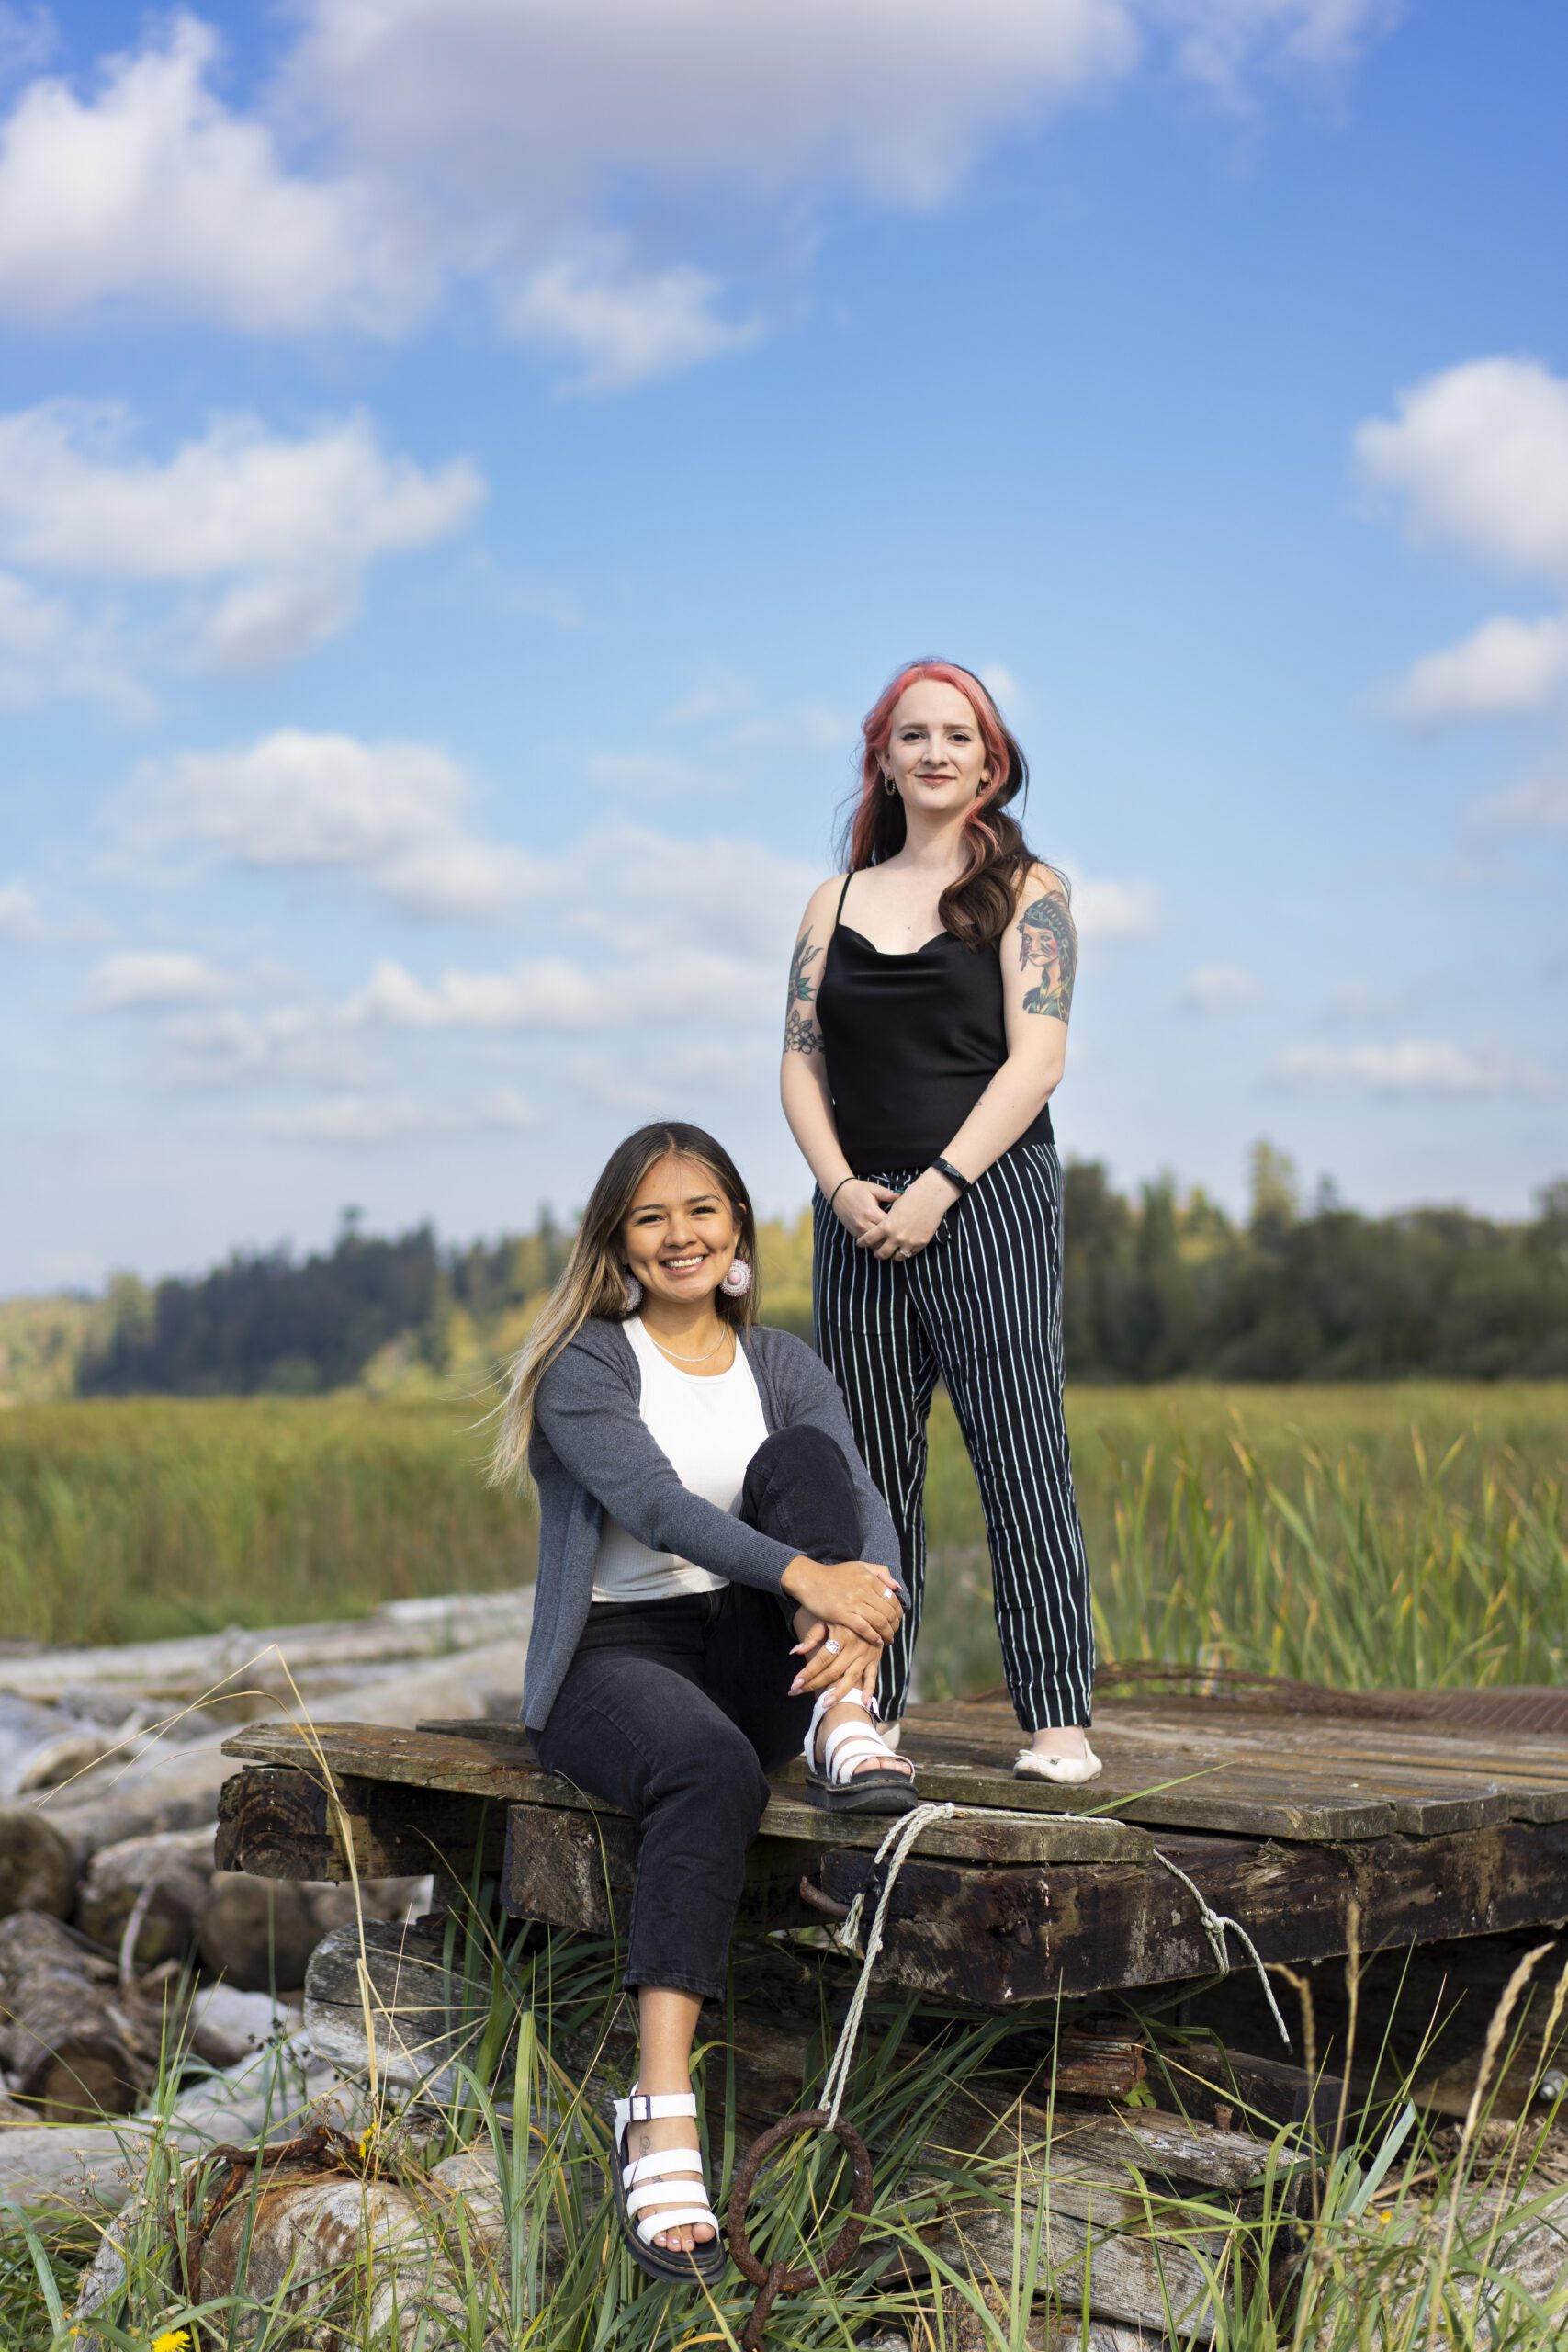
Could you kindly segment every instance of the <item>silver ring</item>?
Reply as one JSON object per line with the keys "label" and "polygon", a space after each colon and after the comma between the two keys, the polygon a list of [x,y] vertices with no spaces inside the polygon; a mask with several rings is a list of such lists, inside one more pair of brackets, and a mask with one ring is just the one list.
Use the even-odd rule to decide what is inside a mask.
{"label": "silver ring", "polygon": [[840,1654],[841,1645],[835,1639],[829,1637],[823,1644],[825,1654],[830,1656],[837,1656]]}

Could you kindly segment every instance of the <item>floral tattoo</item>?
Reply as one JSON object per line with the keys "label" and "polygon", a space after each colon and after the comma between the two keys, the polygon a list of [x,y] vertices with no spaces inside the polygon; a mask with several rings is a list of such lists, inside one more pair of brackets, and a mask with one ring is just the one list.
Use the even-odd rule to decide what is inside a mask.
{"label": "floral tattoo", "polygon": [[1066,1024],[1069,1018],[1077,958],[1077,932],[1066,899],[1052,891],[1041,895],[1021,914],[1017,926],[1021,936],[1020,968],[1038,967],[1042,978],[1023,997],[1024,1012],[1053,1016]]}
{"label": "floral tattoo", "polygon": [[789,980],[789,1001],[786,1015],[784,1050],[810,1055],[822,1049],[823,1041],[816,1015],[801,1009],[814,1002],[818,981],[809,969],[819,958],[823,950],[810,945],[809,927],[801,933],[792,956]]}

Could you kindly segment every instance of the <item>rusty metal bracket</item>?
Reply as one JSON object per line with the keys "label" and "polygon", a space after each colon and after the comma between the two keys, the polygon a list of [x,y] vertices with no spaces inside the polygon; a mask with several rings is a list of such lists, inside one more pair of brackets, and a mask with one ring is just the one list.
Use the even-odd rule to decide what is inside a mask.
{"label": "rusty metal bracket", "polygon": [[[870,2211],[874,2187],[871,2157],[858,2132],[841,2118],[832,2120],[825,2108],[789,2116],[762,2132],[750,2145],[735,2171],[728,2208],[728,2236],[730,2254],[744,2277],[760,2290],[739,2342],[742,2352],[761,2352],[767,2323],[777,2294],[802,2291],[844,2267],[856,2252]],[[746,2228],[747,2211],[754,2187],[766,2163],[781,2145],[792,2138],[829,2130],[839,2139],[851,2157],[854,2176],[849,2219],[818,2266],[790,2267],[778,2261],[765,2266],[752,2250]]]}

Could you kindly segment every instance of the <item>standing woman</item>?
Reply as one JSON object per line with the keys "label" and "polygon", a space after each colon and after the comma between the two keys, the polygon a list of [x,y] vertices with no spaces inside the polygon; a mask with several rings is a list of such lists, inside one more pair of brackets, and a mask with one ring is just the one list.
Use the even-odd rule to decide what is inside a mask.
{"label": "standing woman", "polygon": [[1063,1412],[1061,1179],[1047,1102],[1063,1074],[1077,941],[1064,878],[1034,859],[1009,807],[1027,786],[1025,759],[981,682],[955,664],[924,660],[897,673],[863,722],[862,793],[848,827],[846,871],[821,885],[807,907],[792,959],[782,1081],[784,1114],[816,1179],[816,1343],[844,1392],[856,1442],[897,1522],[911,1604],[882,1662],[882,1714],[895,1725],[905,1705],[922,1599],[928,1414],[936,1379],[946,1384],[977,1479],[987,1524],[1004,1671],[1027,1745],[1014,1764],[1017,1773],[1077,1784],[1101,1769],[1088,1742],[1094,1657],[1087,1566]]}

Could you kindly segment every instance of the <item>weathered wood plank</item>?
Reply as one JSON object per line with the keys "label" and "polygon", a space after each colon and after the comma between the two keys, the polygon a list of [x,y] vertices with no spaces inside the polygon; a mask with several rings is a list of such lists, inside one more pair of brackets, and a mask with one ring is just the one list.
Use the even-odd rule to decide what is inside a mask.
{"label": "weathered wood plank", "polygon": [[[998,2006],[1208,1974],[1214,1959],[1190,1892],[1155,1862],[981,1870],[917,1857],[907,1863],[892,1895],[882,1973],[886,1980],[920,1991]],[[1217,1912],[1240,1919],[1266,1960],[1293,1962],[1334,1956],[1347,1950],[1350,1905],[1359,1906],[1363,1950],[1532,1926],[1561,1914],[1568,1889],[1568,1825],[1506,1825],[1439,1838],[1404,1838],[1291,1847],[1231,1838],[1171,1838],[1158,1842]],[[865,1858],[840,1849],[825,1858],[819,1882],[828,1894],[847,1904],[866,1880]]]}
{"label": "weathered wood plank", "polygon": [[250,1768],[229,1778],[220,1794],[216,1866],[265,1878],[333,1880],[413,1877],[429,1872],[465,1883],[475,1868],[491,1872],[500,1866],[504,1842],[504,1808],[467,1793],[333,1772],[330,1790],[318,1766]]}
{"label": "weathered wood plank", "polygon": [[[224,1752],[319,1770],[318,1755],[338,1780],[377,1780],[400,1786],[435,1789],[567,1813],[607,1812],[562,1778],[544,1771],[529,1749],[492,1737],[482,1741],[451,1734],[391,1732],[365,1725],[316,1725],[308,1741],[289,1726],[269,1725],[250,1728],[228,1741]],[[1145,1850],[1148,1842],[1143,1831],[1108,1817],[1071,1823],[1052,1822],[1035,1808],[1016,1809],[1008,1804],[1009,1792],[1025,1784],[1007,1781],[984,1801],[970,1794],[963,1801],[995,1804],[1006,1816],[933,1824],[922,1842],[926,1850],[990,1862],[1107,1860]],[[764,1815],[760,1835],[823,1850],[831,1844],[876,1846],[889,1826],[886,1816],[829,1815],[795,1793],[782,1781]]]}

